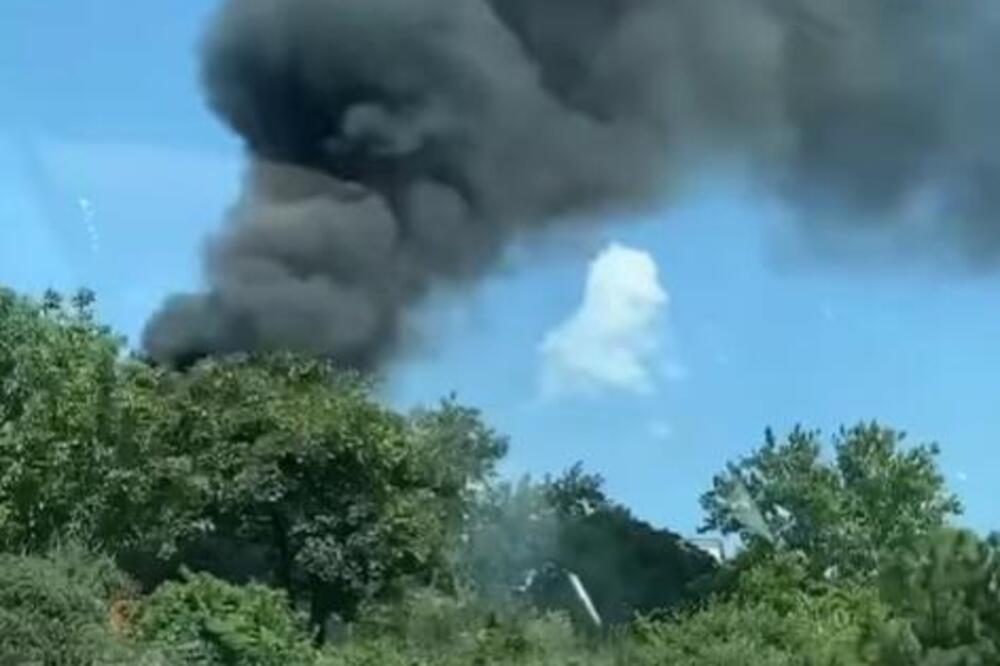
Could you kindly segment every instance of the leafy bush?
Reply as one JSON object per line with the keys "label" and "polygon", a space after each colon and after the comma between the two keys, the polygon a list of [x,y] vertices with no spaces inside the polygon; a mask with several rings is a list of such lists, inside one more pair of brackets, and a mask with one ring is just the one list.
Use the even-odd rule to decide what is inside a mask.
{"label": "leafy bush", "polygon": [[44,558],[0,554],[0,664],[49,664],[63,666],[136,663],[137,657],[112,630],[109,613],[111,601],[127,590],[127,583],[109,560],[89,556],[77,549],[66,548]]}
{"label": "leafy bush", "polygon": [[284,593],[256,584],[234,586],[204,574],[186,574],[184,582],[166,582],[143,602],[135,620],[134,635],[139,641],[161,650],[186,664],[202,666],[302,666],[314,663],[315,655],[302,622],[291,611]]}
{"label": "leafy bush", "polygon": [[667,620],[639,622],[636,628],[636,664],[670,664],[674,666],[790,666],[794,665],[827,666],[857,663],[856,656],[866,622],[877,623],[885,614],[873,591],[861,589],[853,591],[832,591],[818,596],[802,594],[793,605],[782,608],[766,601],[751,602],[727,601],[714,603],[699,611]]}
{"label": "leafy bush", "polygon": [[409,595],[400,602],[370,610],[348,639],[340,644],[329,646],[324,655],[323,666],[366,666],[371,665],[444,666],[493,665],[606,664],[606,651],[598,650],[576,634],[568,617],[560,614],[543,614],[524,606],[486,604],[472,597],[455,598],[429,591],[420,591]]}

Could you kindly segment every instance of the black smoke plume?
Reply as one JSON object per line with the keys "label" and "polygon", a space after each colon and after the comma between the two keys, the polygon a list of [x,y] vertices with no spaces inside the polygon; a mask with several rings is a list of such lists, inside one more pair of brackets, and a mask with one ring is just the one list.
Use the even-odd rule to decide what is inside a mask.
{"label": "black smoke plume", "polygon": [[918,195],[935,195],[940,220],[928,238],[983,263],[1000,256],[1000,75],[1000,3],[985,0],[231,0],[224,3],[204,42],[203,76],[210,106],[244,139],[251,159],[245,187],[223,230],[206,247],[206,292],[170,298],[145,329],[145,348],[155,358],[169,363],[234,351],[286,349],[329,356],[347,365],[371,369],[400,349],[404,315],[437,286],[470,282],[492,268],[510,237],[561,221],[586,219],[653,203],[678,180],[716,159],[737,155],[750,160],[762,182],[809,215],[808,225],[900,227],[900,215]]}

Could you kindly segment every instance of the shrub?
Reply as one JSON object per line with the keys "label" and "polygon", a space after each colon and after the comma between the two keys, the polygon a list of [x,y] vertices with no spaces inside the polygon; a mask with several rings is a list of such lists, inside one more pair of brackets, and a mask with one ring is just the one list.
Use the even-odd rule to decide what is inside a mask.
{"label": "shrub", "polygon": [[563,666],[607,663],[605,652],[576,635],[568,618],[560,614],[542,614],[516,604],[486,604],[467,597],[451,597],[427,591],[408,594],[401,602],[370,610],[363,621],[354,629],[352,637],[338,645],[330,645],[324,655],[323,666],[468,666],[472,665]]}
{"label": "shrub", "polygon": [[87,666],[94,664],[134,663],[137,658],[111,629],[108,610],[111,599],[126,589],[126,581],[109,560],[90,556],[78,549],[64,548],[46,557],[35,557],[0,554],[0,664],[50,664],[62,666]]}
{"label": "shrub", "polygon": [[185,573],[183,581],[165,583],[142,603],[135,621],[134,632],[137,639],[186,663],[202,666],[303,666],[315,662],[315,655],[302,621],[290,609],[285,593],[257,584],[234,586],[206,574]]}
{"label": "shrub", "polygon": [[783,597],[781,604],[735,600],[712,603],[702,610],[667,620],[640,621],[636,628],[637,647],[634,662],[640,664],[670,664],[674,666],[825,666],[857,663],[855,657],[864,623],[876,621],[885,615],[873,590],[832,590],[816,595],[803,593],[794,600],[792,596]]}

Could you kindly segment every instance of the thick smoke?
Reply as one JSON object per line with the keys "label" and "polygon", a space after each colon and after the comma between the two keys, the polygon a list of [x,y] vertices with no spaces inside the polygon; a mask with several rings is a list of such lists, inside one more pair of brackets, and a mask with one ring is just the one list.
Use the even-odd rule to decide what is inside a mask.
{"label": "thick smoke", "polygon": [[990,71],[1000,62],[1000,6],[993,0],[233,0],[225,2],[205,42],[203,74],[210,106],[245,140],[251,159],[243,195],[206,251],[206,293],[171,297],[148,325],[144,345],[153,357],[170,363],[230,351],[287,349],[325,355],[349,365],[370,369],[400,349],[404,315],[435,286],[473,281],[494,266],[510,237],[562,221],[594,219],[608,212],[653,204],[674,183],[717,158],[748,157],[762,181],[812,217],[811,226],[901,225],[900,216],[917,196],[936,195],[941,221],[929,242],[946,243],[979,262],[1000,256],[1000,78]]}

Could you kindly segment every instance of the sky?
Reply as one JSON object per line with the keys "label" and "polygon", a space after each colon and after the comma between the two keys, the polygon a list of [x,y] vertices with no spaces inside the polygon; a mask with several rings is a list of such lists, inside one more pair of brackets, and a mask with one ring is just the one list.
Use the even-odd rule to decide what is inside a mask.
{"label": "sky", "polygon": [[[872,259],[862,266],[817,260],[801,247],[781,203],[749,186],[737,167],[704,173],[656,213],[548,235],[515,245],[500,271],[475,288],[437,294],[413,320],[419,339],[409,356],[384,372],[384,398],[400,408],[432,403],[450,394],[482,410],[490,423],[512,441],[505,475],[558,473],[578,461],[604,477],[610,494],[656,525],[693,535],[701,520],[698,498],[725,463],[758,447],[767,425],[781,432],[798,424],[832,433],[841,425],[871,418],[907,431],[912,442],[940,442],[947,481],[967,505],[962,522],[982,530],[1000,527],[992,486],[1000,467],[1000,350],[999,274],[959,275]],[[197,79],[196,44],[213,2],[141,3],[116,0],[3,0],[0,26],[0,283],[28,293],[88,286],[98,293],[102,316],[134,342],[145,320],[166,294],[199,285],[199,251],[239,189],[241,146],[204,107]]]}

